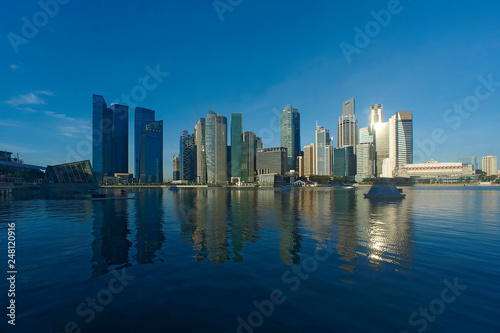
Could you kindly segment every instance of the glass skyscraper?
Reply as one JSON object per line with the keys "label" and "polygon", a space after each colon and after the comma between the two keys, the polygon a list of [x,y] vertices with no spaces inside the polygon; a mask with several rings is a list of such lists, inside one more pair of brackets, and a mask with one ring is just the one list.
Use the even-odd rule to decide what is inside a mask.
{"label": "glass skyscraper", "polygon": [[216,113],[209,109],[207,113],[206,124],[206,146],[207,168],[207,179],[208,183],[216,184],[227,183],[228,178],[227,161],[228,148],[227,147],[227,118],[221,115]]}
{"label": "glass skyscraper", "polygon": [[343,103],[343,113],[338,122],[337,123],[337,147],[340,148],[351,146],[355,148],[359,141],[358,125],[358,121],[355,115],[355,105],[354,98],[351,98]]}
{"label": "glass skyscraper", "polygon": [[338,148],[334,149],[334,176],[344,176],[346,177],[355,176],[356,172],[356,162],[353,147],[351,146],[347,146],[343,148]]}
{"label": "glass skyscraper", "polygon": [[154,183],[163,182],[163,121],[156,121],[146,124],[141,136],[140,163],[140,178],[141,182]]}
{"label": "glass skyscraper", "polygon": [[135,107],[135,140],[134,144],[135,166],[134,173],[135,171],[135,178],[138,179],[140,178],[140,144],[141,140],[142,132],[147,124],[155,120],[155,112],[156,111],[140,107]]}
{"label": "glass skyscraper", "polygon": [[241,170],[241,181],[254,182],[255,178],[256,160],[256,152],[257,146],[256,137],[255,133],[251,132],[244,132],[242,136],[242,140],[240,152]]}
{"label": "glass skyscraper", "polygon": [[231,122],[231,177],[242,177],[242,170],[241,151],[243,128],[243,115],[240,113],[232,113],[230,118]]}
{"label": "glass skyscraper", "polygon": [[300,154],[301,149],[300,138],[300,115],[297,109],[293,109],[289,103],[283,110],[280,116],[280,146],[287,148],[287,170],[294,170],[296,167],[296,162],[297,158]]}
{"label": "glass skyscraper", "polygon": [[180,139],[180,170],[181,180],[185,180],[191,182],[196,181],[196,155],[195,134],[189,134],[187,130],[183,130]]}
{"label": "glass skyscraper", "polygon": [[329,131],[321,126],[315,126],[315,134],[316,142],[315,140],[316,158],[316,165],[315,169],[317,175],[331,175],[332,159],[331,143],[330,140]]}
{"label": "glass skyscraper", "polygon": [[105,174],[112,176],[115,173],[128,173],[128,106],[117,104],[112,104],[109,109],[102,95],[93,95],[92,131],[93,135],[92,140],[92,162],[93,168],[99,180]]}
{"label": "glass skyscraper", "polygon": [[129,107],[124,105],[117,104],[113,104],[109,107],[112,112],[113,120],[112,142],[113,148],[113,159],[112,163],[113,167],[113,173],[128,173],[128,160],[129,146],[128,142],[129,126]]}

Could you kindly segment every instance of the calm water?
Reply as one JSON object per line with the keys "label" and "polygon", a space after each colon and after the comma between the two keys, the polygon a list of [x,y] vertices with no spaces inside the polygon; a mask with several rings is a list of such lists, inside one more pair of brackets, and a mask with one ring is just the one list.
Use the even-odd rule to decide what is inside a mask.
{"label": "calm water", "polygon": [[0,281],[1,322],[0,332],[141,332],[490,332],[499,332],[500,302],[500,191],[496,188],[406,188],[407,198],[400,202],[372,202],[362,197],[369,189],[294,189],[290,194],[271,189],[183,189],[176,193],[160,189],[141,190],[132,201],[49,200],[32,193],[19,193],[0,199],[0,240],[5,276],[7,269],[7,221],[16,221],[17,247],[16,328],[7,325],[6,311],[8,286],[5,278]]}

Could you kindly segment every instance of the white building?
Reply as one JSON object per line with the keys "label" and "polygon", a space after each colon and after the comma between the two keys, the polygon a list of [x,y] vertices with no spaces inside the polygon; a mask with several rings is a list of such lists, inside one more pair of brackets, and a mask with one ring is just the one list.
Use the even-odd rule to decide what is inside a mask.
{"label": "white building", "polygon": [[487,176],[496,175],[498,175],[497,160],[497,156],[493,156],[489,155],[489,156],[482,157],[482,172],[486,172]]}
{"label": "white building", "polygon": [[411,164],[407,164],[404,166],[399,168],[396,175],[400,177],[409,177],[432,178],[447,178],[451,180],[457,180],[461,177],[465,178],[474,176],[474,171],[472,165],[469,164],[465,165],[460,162],[453,162],[439,163],[433,159],[425,163]]}

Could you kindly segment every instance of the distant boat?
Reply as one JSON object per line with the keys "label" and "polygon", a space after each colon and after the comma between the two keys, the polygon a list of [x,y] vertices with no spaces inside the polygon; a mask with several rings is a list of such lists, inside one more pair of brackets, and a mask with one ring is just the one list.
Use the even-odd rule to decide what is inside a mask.
{"label": "distant boat", "polygon": [[349,189],[351,189],[354,187],[350,184],[347,184],[343,182],[339,181],[335,181],[331,183],[332,188],[333,187],[337,187]]}
{"label": "distant boat", "polygon": [[370,199],[401,199],[405,198],[406,194],[402,194],[402,190],[397,188],[396,186],[372,186],[369,191],[368,193],[364,194],[364,197]]}
{"label": "distant boat", "polygon": [[180,189],[176,186],[171,186],[170,188],[169,186],[169,191],[176,192]]}

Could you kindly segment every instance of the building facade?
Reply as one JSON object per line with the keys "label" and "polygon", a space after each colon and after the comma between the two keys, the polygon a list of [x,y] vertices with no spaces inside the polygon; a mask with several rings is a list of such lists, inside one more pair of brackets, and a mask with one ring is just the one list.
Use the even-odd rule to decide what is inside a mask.
{"label": "building facade", "polygon": [[173,180],[176,181],[180,180],[180,157],[178,154],[173,156]]}
{"label": "building facade", "polygon": [[180,139],[180,166],[181,180],[185,180],[191,182],[196,181],[196,171],[197,173],[196,156],[197,154],[195,142],[195,134],[189,134],[187,130],[183,130]]}
{"label": "building facade", "polygon": [[242,177],[242,169],[241,171],[242,163],[241,159],[242,155],[241,152],[243,129],[243,117],[242,113],[231,113],[230,122],[231,120],[231,177]]}
{"label": "building facade", "polygon": [[355,176],[356,172],[356,162],[355,158],[354,149],[352,146],[347,146],[343,148],[338,148],[334,149],[334,176],[340,177],[344,176],[345,177],[350,177]]}
{"label": "building facade", "polygon": [[267,174],[272,174],[285,175],[287,171],[287,151],[286,147],[274,147],[272,148],[261,148],[257,149],[256,158],[256,169],[258,175]]}
{"label": "building facade", "polygon": [[241,181],[248,182],[254,182],[256,173],[256,154],[257,146],[256,137],[255,133],[251,132],[244,132],[242,135],[242,141],[240,145],[240,173]]}
{"label": "building facade", "polygon": [[293,109],[289,103],[283,110],[280,116],[280,146],[287,148],[287,171],[296,169],[296,159],[300,154],[301,149],[300,140],[300,115],[297,109]]}
{"label": "building facade", "polygon": [[155,120],[155,112],[156,111],[140,107],[135,107],[135,129],[134,136],[135,134],[134,141],[134,159],[135,157],[134,166],[135,166],[134,173],[136,179],[140,179],[140,144],[142,133],[146,125],[147,124]]}
{"label": "building facade", "polygon": [[209,109],[207,114],[206,123],[206,144],[207,166],[207,182],[213,184],[220,184],[228,182],[227,157],[228,153],[227,142],[227,118],[221,115],[216,113]]}
{"label": "building facade", "polygon": [[497,156],[493,156],[489,155],[489,156],[482,157],[482,172],[486,172],[487,176],[498,175]]}
{"label": "building facade", "polygon": [[409,177],[432,178],[443,178],[443,177],[457,180],[461,177],[465,179],[467,177],[474,177],[474,172],[473,167],[469,164],[465,165],[460,162],[453,162],[439,163],[433,159],[425,163],[411,164],[406,164],[398,169],[396,175],[399,177]]}
{"label": "building facade", "polygon": [[101,179],[103,175],[112,175],[115,173],[128,173],[128,106],[117,104],[113,104],[108,108],[103,96],[93,94],[93,100],[92,123],[92,161],[94,172],[98,174],[98,178]]}
{"label": "building facade", "polygon": [[464,164],[468,164],[472,165],[474,171],[480,169],[478,157],[463,157],[461,158],[457,158],[457,162],[460,162]]}
{"label": "building facade", "polygon": [[315,126],[315,156],[316,164],[315,169],[316,171],[315,175],[326,175],[330,176],[332,173],[332,165],[333,167],[332,158],[332,150],[329,131],[325,128],[321,126]]}
{"label": "building facade", "polygon": [[163,120],[148,123],[145,127],[141,136],[141,140],[140,173],[141,171],[140,178],[141,182],[152,183],[163,183]]}
{"label": "building facade", "polygon": [[341,148],[349,146],[356,147],[359,141],[358,125],[358,121],[355,115],[355,102],[353,97],[343,103],[343,113],[338,122],[337,123],[337,148]]}
{"label": "building facade", "polygon": [[304,176],[307,177],[311,176],[316,174],[316,154],[315,143],[311,143],[310,145],[306,146],[304,146]]}
{"label": "building facade", "polygon": [[200,118],[195,127],[195,133],[196,155],[196,174],[197,182],[203,184],[207,183],[207,171],[206,148],[206,122],[204,118]]}

